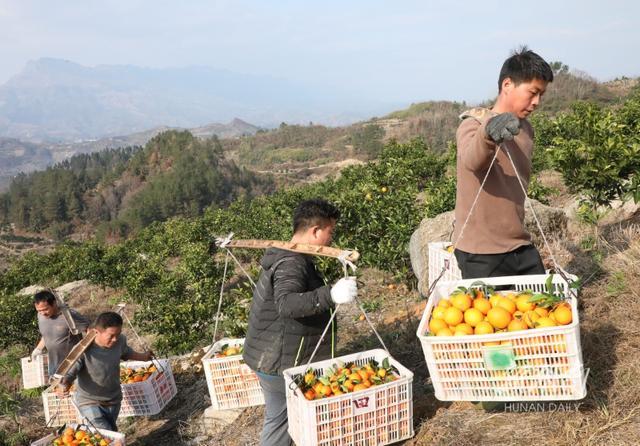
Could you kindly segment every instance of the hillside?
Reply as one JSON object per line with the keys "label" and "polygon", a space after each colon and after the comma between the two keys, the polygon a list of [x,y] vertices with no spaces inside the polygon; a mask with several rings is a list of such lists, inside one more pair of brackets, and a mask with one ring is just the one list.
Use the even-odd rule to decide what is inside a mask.
{"label": "hillside", "polygon": [[[391,192],[388,196],[377,191],[375,200],[343,201],[348,221],[338,234],[339,246],[357,246],[364,255],[359,269],[360,299],[394,358],[413,371],[413,416],[415,437],[401,443],[406,446],[491,444],[502,446],[543,444],[552,446],[635,445],[640,441],[639,400],[640,373],[634,353],[637,348],[638,300],[632,284],[640,279],[640,212],[617,210],[601,228],[598,245],[592,244],[592,228],[579,223],[574,212],[578,198],[565,192],[553,198],[554,205],[568,209],[568,232],[548,234],[554,254],[561,265],[584,279],[580,297],[580,325],[583,360],[589,371],[587,398],[580,401],[561,401],[483,410],[468,402],[444,402],[436,399],[420,345],[415,335],[425,302],[400,274],[398,264],[390,261],[394,255],[407,256],[397,235],[378,245],[370,244],[366,236],[381,237],[376,225],[393,211],[409,211],[394,194],[404,182],[413,183],[416,178],[389,177],[390,172],[371,165],[354,169],[343,182],[326,184],[327,190],[341,190],[340,195],[361,194],[367,185],[388,177]],[[59,248],[57,254],[27,262],[2,278],[1,289],[17,289],[32,281],[60,284],[87,274],[95,284],[85,284],[72,291],[71,304],[90,316],[109,307],[109,302],[130,301],[128,313],[146,339],[162,340],[153,331],[161,328],[179,350],[185,341],[200,346],[209,342],[217,298],[199,300],[199,292],[210,289],[213,297],[220,283],[223,255],[212,262],[207,246],[212,234],[226,232],[221,222],[240,228],[245,236],[273,230],[289,231],[284,228],[270,228],[274,215],[285,215],[301,191],[275,195],[269,202],[261,198],[241,216],[238,208],[199,220],[175,220],[144,232],[137,240],[108,248],[92,245]],[[204,411],[210,404],[204,375],[196,356],[186,355],[175,358],[172,363],[179,394],[158,416],[126,419],[119,423],[131,446],[219,445],[240,446],[257,443],[262,421],[263,407],[249,407],[226,415],[228,422],[205,423]],[[17,446],[47,434],[38,393],[19,392],[16,358],[28,350],[17,343],[12,348],[3,348],[0,364],[7,370],[1,383],[14,400],[0,416],[0,431]],[[350,304],[338,312],[338,355],[379,347],[366,322],[359,319],[359,310]],[[248,300],[247,289],[236,284],[241,272],[229,283],[223,311],[224,335],[236,336],[243,331]],[[10,300],[14,314],[4,318],[6,334],[1,341],[29,338],[34,314],[27,299]],[[409,162],[392,172],[406,174],[419,151],[389,151],[394,158],[405,154]],[[336,262],[322,263],[326,273],[333,277],[340,275]],[[201,305],[208,306],[199,313],[204,326],[196,325],[192,312]],[[241,255],[246,269],[256,265],[254,257]],[[177,318],[169,322],[157,316],[170,313]],[[349,228],[353,221],[368,222],[361,228]],[[386,229],[404,231],[399,221]],[[374,259],[385,251],[389,257]],[[118,275],[127,276],[117,285]],[[143,309],[152,302],[150,312]]]}
{"label": "hillside", "polygon": [[[263,415],[263,407],[250,407],[226,414],[227,423],[205,421],[205,411],[210,402],[197,351],[211,341],[219,291],[224,288],[219,332],[230,337],[243,337],[252,290],[235,264],[225,272],[225,251],[212,249],[211,240],[233,230],[237,238],[288,239],[291,235],[289,218],[299,200],[322,195],[339,206],[342,213],[335,235],[336,246],[357,249],[362,255],[358,262],[359,298],[394,358],[413,372],[413,425],[416,436],[401,443],[407,446],[463,444],[579,446],[608,445],[634,446],[640,443],[640,371],[636,358],[640,303],[634,284],[640,279],[640,194],[631,202],[640,169],[640,96],[634,95],[619,106],[574,105],[568,114],[538,122],[543,137],[534,170],[540,183],[528,192],[549,202],[566,223],[547,234],[551,248],[540,251],[548,264],[552,254],[562,267],[582,278],[578,306],[582,360],[589,371],[586,398],[579,401],[559,401],[481,409],[470,402],[437,401],[416,331],[426,300],[417,292],[407,249],[411,234],[423,222],[428,227],[453,206],[456,180],[450,176],[454,156],[433,154],[423,141],[385,144],[377,160],[344,169],[339,177],[232,202],[227,208],[208,208],[200,218],[176,218],[149,225],[126,240],[107,245],[96,241],[60,244],[46,253],[26,255],[14,261],[0,276],[0,371],[0,442],[22,446],[50,431],[45,427],[39,391],[20,391],[18,358],[30,351],[37,337],[32,303],[17,292],[34,283],[56,286],[79,280],[87,280],[70,294],[71,304],[91,316],[124,300],[135,327],[162,357],[177,355],[172,362],[179,393],[158,416],[126,419],[119,424],[131,446],[219,445],[240,446],[257,443]],[[131,173],[152,178],[172,163],[177,151],[191,153],[203,143],[186,133],[168,132],[134,154],[128,165]],[[338,355],[366,350],[380,346],[355,305],[338,309]],[[255,278],[260,251],[235,250],[240,263]],[[334,260],[318,260],[318,267],[332,283],[343,271]],[[602,204],[601,190],[613,191]],[[582,151],[574,159],[576,144]]]}
{"label": "hillside", "polygon": [[[117,136],[63,143],[39,143],[27,142],[12,138],[0,138],[0,189],[0,193],[8,188],[12,177],[20,173],[28,173],[39,170],[43,170],[55,163],[63,162],[75,155],[91,153],[109,149],[137,146],[142,146],[158,134],[171,129],[165,126],[122,136]],[[204,126],[187,129],[195,136],[201,138],[219,137],[232,139],[243,136],[255,134],[260,128],[236,118],[227,124],[212,123]]]}
{"label": "hillside", "polygon": [[122,236],[139,229],[155,221],[162,221],[176,215],[197,216],[209,205],[223,206],[238,198],[269,192],[273,187],[269,178],[237,167],[234,162],[225,160],[217,139],[199,140],[187,132],[168,131],[155,136],[144,148],[131,147],[75,156],[44,171],[15,177],[7,193],[0,195],[0,221],[13,223],[19,230],[44,231],[59,239],[72,233],[93,235],[98,227],[103,236]]}

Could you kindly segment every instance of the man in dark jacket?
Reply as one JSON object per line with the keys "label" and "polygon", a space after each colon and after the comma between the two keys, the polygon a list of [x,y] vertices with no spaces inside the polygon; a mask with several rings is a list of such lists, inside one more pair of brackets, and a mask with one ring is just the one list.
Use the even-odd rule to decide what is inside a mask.
{"label": "man in dark jacket", "polygon": [[[327,286],[317,271],[311,256],[272,248],[267,250],[261,262],[262,272],[254,292],[243,356],[245,361],[256,373],[260,381],[265,398],[265,417],[260,446],[287,446],[291,444],[288,428],[285,389],[283,370],[302,364],[308,361],[331,317],[331,311],[335,305],[352,302],[358,293],[355,278],[342,278],[334,286]],[[294,213],[292,242],[324,246],[330,245],[339,211],[327,201],[316,199],[301,202]],[[327,336],[318,350],[314,359],[325,359],[331,356],[333,334]]]}

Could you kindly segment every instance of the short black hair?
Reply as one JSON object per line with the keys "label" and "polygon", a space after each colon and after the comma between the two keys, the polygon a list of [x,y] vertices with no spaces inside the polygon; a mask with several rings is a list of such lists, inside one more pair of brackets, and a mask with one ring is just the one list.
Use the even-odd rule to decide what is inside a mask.
{"label": "short black hair", "polygon": [[317,198],[303,201],[296,207],[293,217],[293,229],[294,233],[315,226],[323,226],[333,221],[339,220],[340,212],[334,205],[327,201],[322,199]]}
{"label": "short black hair", "polygon": [[112,312],[104,312],[99,314],[96,319],[94,323],[94,327],[98,328],[103,330],[110,327],[122,327],[123,323],[123,319],[118,313]]}
{"label": "short black hair", "polygon": [[518,50],[514,51],[510,57],[506,59],[501,69],[498,82],[499,91],[501,91],[503,79],[509,78],[517,85],[524,82],[528,82],[537,79],[550,83],[554,77],[553,72],[549,64],[540,56],[523,45]]}
{"label": "short black hair", "polygon": [[36,304],[40,303],[45,302],[49,305],[53,305],[56,304],[56,299],[54,294],[49,290],[43,290],[36,293],[33,298],[33,303]]}

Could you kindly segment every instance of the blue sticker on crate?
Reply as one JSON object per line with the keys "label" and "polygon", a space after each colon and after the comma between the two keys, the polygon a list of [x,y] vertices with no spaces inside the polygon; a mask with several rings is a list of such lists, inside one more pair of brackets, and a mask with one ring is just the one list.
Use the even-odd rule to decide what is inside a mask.
{"label": "blue sticker on crate", "polygon": [[516,368],[515,355],[512,346],[498,345],[500,346],[483,346],[483,357],[485,365],[488,370],[508,370]]}

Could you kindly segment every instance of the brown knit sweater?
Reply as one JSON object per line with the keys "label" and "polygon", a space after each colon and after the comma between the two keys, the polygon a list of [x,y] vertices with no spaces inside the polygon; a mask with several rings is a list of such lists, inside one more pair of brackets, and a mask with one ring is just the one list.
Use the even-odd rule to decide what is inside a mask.
{"label": "brown knit sweater", "polygon": [[[493,254],[510,252],[520,246],[530,244],[531,238],[524,226],[524,202],[525,198],[512,165],[504,150],[500,150],[461,239],[457,242],[457,248],[468,253],[481,254]],[[462,113],[463,120],[456,133],[457,147],[457,188],[453,242],[457,239],[482,181],[497,148],[496,144],[485,133],[486,121],[496,114],[487,109],[478,108]],[[533,149],[533,128],[527,120],[520,120],[521,132],[512,140],[504,143],[510,152],[526,190],[527,189],[532,168],[531,161]]]}

